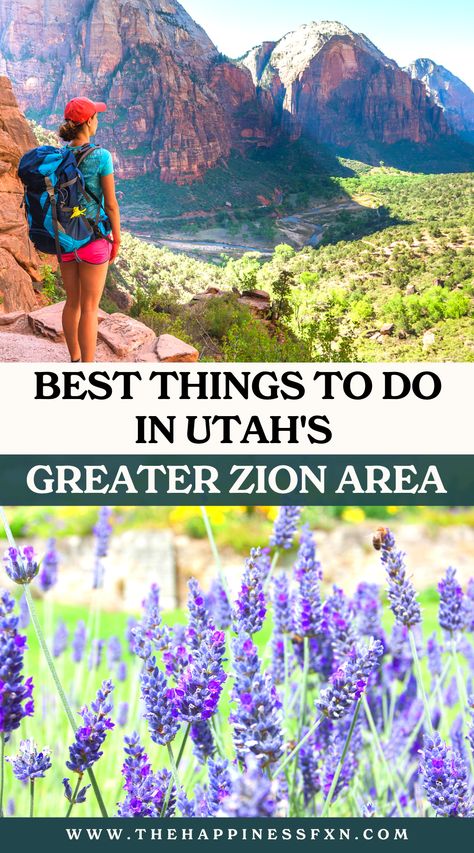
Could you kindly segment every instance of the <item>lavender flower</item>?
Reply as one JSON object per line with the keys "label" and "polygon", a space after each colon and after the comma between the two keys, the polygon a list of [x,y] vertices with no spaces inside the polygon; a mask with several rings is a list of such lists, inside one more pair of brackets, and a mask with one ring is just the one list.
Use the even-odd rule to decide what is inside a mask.
{"label": "lavender flower", "polygon": [[161,745],[170,743],[174,738],[180,727],[178,711],[173,690],[169,688],[165,675],[157,668],[155,658],[151,657],[147,660],[140,677],[142,699],[145,705],[145,711],[144,716],[147,721],[151,737],[154,742]]}
{"label": "lavender flower", "polygon": [[6,572],[10,579],[14,582],[21,585],[28,584],[35,578],[39,570],[39,566],[36,560],[34,548],[30,546],[27,546],[22,549],[11,547],[7,550],[7,555],[4,559]]}
{"label": "lavender flower", "polygon": [[463,629],[465,621],[464,597],[462,589],[456,579],[456,570],[449,566],[443,579],[439,582],[438,589],[440,594],[439,621],[441,627],[446,631],[452,635]]}
{"label": "lavender flower", "polygon": [[180,676],[175,693],[179,713],[182,719],[192,723],[202,720],[207,720],[216,712],[217,706],[226,677],[223,667],[225,648],[225,636],[223,631],[211,631],[201,642],[199,649],[194,652],[190,662],[184,669]]}
{"label": "lavender flower", "polygon": [[185,626],[179,625],[175,625],[170,633],[168,649],[163,653],[163,659],[166,669],[166,674],[176,680],[178,680],[187,664],[190,663],[192,658],[186,647],[186,630]]}
{"label": "lavender flower", "polygon": [[22,675],[24,653],[26,646],[26,637],[17,633],[18,617],[13,614],[15,601],[6,591],[0,595],[0,733],[4,733],[8,738],[11,732],[19,727],[22,719],[33,714],[34,704],[32,699],[33,683],[31,678],[24,679]]}
{"label": "lavender flower", "polygon": [[280,713],[281,703],[278,698],[276,689],[268,673],[262,674],[256,646],[247,635],[239,635],[232,643],[234,661],[235,679],[231,698],[236,706],[229,718],[234,728],[234,742],[238,759],[244,762],[248,753],[253,753],[265,767],[274,763],[282,756],[283,746]]}
{"label": "lavender flower", "polygon": [[113,728],[114,724],[108,715],[112,708],[112,704],[109,697],[114,688],[111,681],[105,680],[98,692],[95,700],[91,702],[90,710],[86,704],[79,712],[83,724],[77,729],[74,742],[69,748],[69,759],[66,763],[68,769],[81,775],[95,764],[103,754],[101,748],[107,736],[107,732]]}
{"label": "lavender flower", "polygon": [[467,768],[459,754],[454,751],[450,751],[439,735],[435,733],[432,737],[426,736],[421,754],[420,771],[423,777],[423,784],[426,796],[437,816],[454,817],[470,817],[472,813],[472,804],[470,800],[469,793]]}
{"label": "lavender flower", "polygon": [[126,662],[122,660],[118,662],[116,670],[116,677],[117,681],[121,682],[125,682],[127,678],[127,672],[128,674],[127,666]]}
{"label": "lavender flower", "polygon": [[433,679],[439,677],[442,671],[442,651],[438,643],[435,631],[428,639],[427,644],[427,654],[428,666]]}
{"label": "lavender flower", "polygon": [[323,605],[320,632],[330,639],[334,659],[333,666],[344,660],[350,653],[357,640],[355,615],[353,605],[342,589],[334,585],[332,593],[328,597]]}
{"label": "lavender flower", "polygon": [[103,505],[99,511],[99,517],[97,523],[93,529],[96,538],[95,555],[95,560],[93,572],[93,588],[97,589],[103,586],[105,572],[102,560],[107,556],[112,527],[109,520],[111,515],[111,509]]}
{"label": "lavender flower", "polygon": [[380,598],[380,589],[377,584],[364,582],[358,584],[354,598],[354,608],[359,634],[363,636],[377,638],[384,642],[384,632],[381,623],[382,610]]}
{"label": "lavender flower", "polygon": [[8,817],[13,817],[15,814],[15,800],[11,797],[7,799],[6,813]]}
{"label": "lavender flower", "polygon": [[370,675],[376,669],[384,651],[382,644],[377,640],[372,640],[368,648],[363,649],[354,647],[345,662],[331,676],[329,686],[322,691],[316,703],[317,708],[326,716],[334,720],[340,719],[348,713],[354,702],[360,698],[366,689]]}
{"label": "lavender flower", "polygon": [[153,655],[154,651],[166,649],[169,644],[169,633],[167,628],[163,625],[160,606],[159,593],[159,588],[157,584],[152,584],[148,593],[143,602],[144,613],[141,622],[137,623],[136,627],[131,627],[129,634],[130,638],[133,638],[130,644],[133,653],[145,660],[149,657]]}
{"label": "lavender flower", "polygon": [[127,621],[126,637],[129,649],[130,654],[134,654],[135,633],[134,632],[139,624],[138,620],[131,616]]}
{"label": "lavender flower", "polygon": [[230,627],[232,619],[232,609],[226,591],[223,586],[221,580],[218,578],[212,581],[209,593],[207,597],[207,607],[217,628],[221,630],[225,630]]}
{"label": "lavender flower", "polygon": [[21,741],[18,755],[14,757],[7,757],[6,761],[11,764],[13,773],[18,780],[22,782],[32,781],[37,778],[44,778],[46,771],[52,767],[50,758],[51,750],[46,748],[39,752],[34,741],[30,739]]}
{"label": "lavender flower", "polygon": [[102,662],[102,656],[104,644],[104,640],[96,638],[92,641],[89,658],[89,667],[91,670],[98,669]]}
{"label": "lavender flower", "polygon": [[30,622],[30,613],[27,601],[24,593],[19,600],[19,626],[21,629],[25,629],[29,626]]}
{"label": "lavender flower", "polygon": [[193,752],[199,763],[204,764],[208,758],[212,757],[215,753],[215,748],[214,739],[208,719],[196,721],[191,727],[190,732],[191,738],[194,744]]}
{"label": "lavender flower", "polygon": [[83,787],[78,790],[74,797],[72,787],[68,778],[64,778],[63,781],[64,790],[64,794],[66,798],[69,802],[74,804],[78,804],[82,803],[86,801],[86,797],[87,791],[91,786],[89,784]]}
{"label": "lavender flower", "polygon": [[259,767],[258,761],[249,757],[246,768],[244,772],[234,771],[231,778],[231,793],[222,800],[220,807],[215,816],[236,818],[249,817],[274,817],[278,810],[282,810],[283,804],[279,802],[277,780],[272,783]]}
{"label": "lavender flower", "polygon": [[164,816],[171,817],[174,812],[176,796],[175,787],[171,785],[172,776],[166,769],[154,774],[151,768],[149,759],[142,745],[138,734],[134,733],[129,737],[125,737],[125,744],[124,749],[126,756],[122,770],[124,781],[125,799],[119,806],[118,813],[119,817],[149,817],[160,818],[167,798],[168,803]]}
{"label": "lavender flower", "polygon": [[231,789],[231,780],[229,772],[229,763],[226,759],[218,758],[215,761],[210,758],[208,764],[209,787],[206,799],[206,807],[207,815],[212,816],[218,812],[222,802],[229,794]]}
{"label": "lavender flower", "polygon": [[99,511],[99,515],[97,523],[93,528],[93,531],[96,538],[96,542],[95,553],[98,558],[103,558],[107,556],[112,530],[112,525],[110,524],[111,508],[106,506],[102,506]]}
{"label": "lavender flower", "polygon": [[300,637],[316,637],[322,632],[323,615],[320,588],[320,573],[313,560],[301,556],[297,563],[295,573],[299,582],[295,605],[294,619],[296,631]]}
{"label": "lavender flower", "polygon": [[117,713],[117,724],[122,727],[126,726],[128,721],[129,709],[129,704],[126,702],[122,702],[118,704]]}
{"label": "lavender flower", "polygon": [[56,585],[58,578],[58,555],[56,549],[56,542],[54,538],[49,538],[47,545],[47,550],[41,564],[38,580],[39,586],[43,593],[47,592]]}
{"label": "lavender flower", "polygon": [[67,648],[69,638],[69,634],[66,626],[64,622],[60,622],[58,625],[53,637],[52,647],[52,651],[53,657],[58,658]]}
{"label": "lavender flower", "polygon": [[206,604],[204,595],[196,579],[192,577],[188,583],[188,600],[189,620],[186,635],[190,648],[195,649],[199,649],[200,643],[207,633],[212,624]]}
{"label": "lavender flower", "polygon": [[111,670],[115,667],[113,666],[120,661],[122,656],[122,647],[119,638],[113,635],[110,639],[107,645],[107,664],[109,669]]}
{"label": "lavender flower", "polygon": [[388,597],[391,609],[398,623],[410,628],[421,622],[421,613],[420,608],[413,585],[406,575],[405,560],[405,554],[401,551],[395,549],[395,540],[390,530],[384,529],[380,538],[382,554],[381,561],[387,573],[389,583],[388,590]]}
{"label": "lavender flower", "polygon": [[282,506],[279,510],[278,516],[274,524],[273,533],[270,539],[270,546],[278,548],[289,549],[292,547],[294,536],[296,532],[298,522],[301,512],[301,507],[297,506]]}
{"label": "lavender flower", "polygon": [[80,663],[83,657],[86,645],[87,637],[87,632],[85,622],[80,619],[77,623],[75,631],[72,640],[72,658],[75,663]]}
{"label": "lavender flower", "polygon": [[266,613],[265,598],[262,579],[258,563],[260,549],[252,549],[249,557],[246,561],[245,568],[243,573],[241,587],[236,601],[233,617],[234,629],[236,633],[243,632],[249,635],[256,633],[261,629]]}

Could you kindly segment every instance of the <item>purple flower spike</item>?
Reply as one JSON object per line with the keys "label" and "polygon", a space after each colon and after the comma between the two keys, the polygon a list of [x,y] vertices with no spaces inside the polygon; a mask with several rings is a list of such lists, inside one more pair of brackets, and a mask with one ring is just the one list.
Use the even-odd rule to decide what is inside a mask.
{"label": "purple flower spike", "polygon": [[58,555],[56,549],[56,540],[53,538],[49,538],[47,545],[47,550],[41,564],[38,580],[39,585],[43,593],[47,592],[56,585],[58,578]]}
{"label": "purple flower spike", "polygon": [[258,562],[260,555],[260,549],[252,549],[250,555],[246,562],[242,578],[242,582],[238,597],[235,603],[235,608],[233,616],[234,630],[238,633],[242,632],[250,636],[258,632],[262,627],[266,613],[265,595],[263,589],[263,581]]}
{"label": "purple flower spike", "polygon": [[129,712],[129,704],[126,702],[122,702],[118,705],[117,712],[117,723],[119,726],[124,727],[127,725]]}
{"label": "purple flower spike", "polygon": [[107,664],[109,669],[111,670],[115,667],[113,666],[120,661],[122,657],[122,648],[121,643],[118,637],[114,636],[110,638],[110,639],[107,645]]}
{"label": "purple flower spike", "polygon": [[53,657],[58,658],[64,653],[68,646],[69,634],[66,626],[64,622],[60,622],[53,636],[52,649]]}
{"label": "purple flower spike", "polygon": [[461,587],[456,579],[456,570],[449,566],[444,577],[438,584],[438,589],[440,594],[439,621],[441,627],[446,631],[452,635],[463,629],[465,625],[465,618],[464,595]]}
{"label": "purple flower spike", "polygon": [[216,749],[213,736],[209,722],[209,720],[196,721],[191,727],[190,732],[191,738],[194,744],[193,752],[199,763],[204,764],[208,758],[213,757]]}
{"label": "purple flower spike", "polygon": [[221,630],[225,630],[231,625],[232,617],[232,609],[226,591],[223,586],[221,580],[217,578],[212,581],[209,593],[207,597],[207,604],[209,611],[216,626]]}
{"label": "purple flower spike", "polygon": [[153,655],[156,650],[161,651],[167,648],[169,644],[169,633],[167,627],[163,625],[160,606],[159,593],[159,588],[157,584],[152,584],[147,596],[142,603],[144,612],[141,622],[137,623],[135,627],[129,624],[129,630],[128,634],[130,642],[130,646],[133,653],[145,660]]}
{"label": "purple flower spike", "polygon": [[212,816],[217,813],[223,800],[229,795],[231,788],[231,780],[229,770],[229,764],[226,759],[218,758],[215,760],[209,759],[208,765],[209,781],[209,786],[206,799],[207,815]]}
{"label": "purple flower spike", "polygon": [[166,677],[157,667],[155,658],[151,657],[147,661],[140,677],[142,697],[145,705],[145,711],[144,716],[148,723],[151,738],[156,743],[162,745],[170,743],[176,735],[180,727],[178,712],[173,690],[169,688]]}
{"label": "purple flower spike", "polygon": [[425,736],[424,745],[421,755],[420,771],[423,777],[423,784],[426,796],[437,816],[454,817],[472,817],[472,803],[469,796],[468,775],[465,763],[457,752],[448,749],[438,733],[434,733],[433,737]]}
{"label": "purple flower spike", "polygon": [[392,611],[398,623],[410,628],[421,622],[421,615],[420,606],[416,598],[416,594],[413,584],[406,576],[405,555],[402,551],[397,550],[394,537],[390,530],[383,528],[377,541],[382,549],[381,563],[385,568],[388,578],[388,597]]}
{"label": "purple flower spike", "polygon": [[274,524],[273,533],[270,539],[270,545],[277,548],[290,549],[292,546],[301,512],[301,507],[297,506],[284,506],[280,507],[278,516]]}
{"label": "purple flower spike", "polygon": [[224,683],[227,677],[223,668],[225,649],[225,633],[216,630],[209,633],[206,638],[202,640],[199,650],[193,653],[191,662],[184,668],[174,692],[181,718],[192,723],[210,719],[216,711]]}
{"label": "purple flower spike", "polygon": [[186,634],[189,645],[192,649],[198,649],[202,640],[206,635],[212,623],[211,622],[209,612],[207,608],[204,594],[195,578],[191,578],[188,583],[188,600],[189,620]]}
{"label": "purple flower spike", "polygon": [[5,734],[8,740],[10,733],[18,728],[23,718],[27,716],[32,716],[34,709],[34,703],[32,699],[33,683],[31,678],[25,679],[22,675],[24,653],[26,648],[26,637],[17,633],[18,617],[13,614],[15,601],[6,591],[0,595],[0,732]]}
{"label": "purple flower spike", "polygon": [[247,635],[239,635],[232,643],[234,661],[235,679],[231,697],[236,707],[228,718],[234,728],[234,742],[238,759],[246,762],[246,756],[250,753],[257,757],[263,767],[273,764],[281,757],[283,750],[283,737],[281,729],[281,703],[269,673],[262,674],[256,646]]}
{"label": "purple flower spike", "polygon": [[80,663],[83,657],[87,640],[87,629],[84,621],[80,620],[77,623],[72,642],[72,658],[75,663]]}
{"label": "purple flower spike", "polygon": [[21,741],[18,755],[12,758],[7,756],[6,761],[11,764],[13,773],[18,780],[22,782],[32,781],[37,778],[44,778],[46,771],[52,767],[50,758],[51,750],[46,748],[39,752],[34,741],[30,739]]}
{"label": "purple flower spike", "polygon": [[96,544],[95,553],[98,558],[103,558],[107,556],[112,530],[112,525],[110,524],[111,508],[106,506],[102,506],[99,511],[99,515],[98,520],[93,529],[96,539]]}
{"label": "purple flower spike", "polygon": [[77,729],[74,742],[69,748],[70,759],[66,763],[68,769],[81,775],[96,763],[102,755],[101,748],[107,736],[107,732],[113,728],[114,724],[108,715],[112,709],[112,704],[109,697],[114,688],[111,681],[104,681],[98,692],[95,700],[91,702],[90,709],[85,705],[79,713],[82,718],[82,725]]}
{"label": "purple flower spike", "polygon": [[276,780],[272,783],[266,774],[262,772],[258,762],[255,758],[249,757],[246,768],[243,773],[237,770],[233,771],[231,779],[231,793],[222,800],[221,805],[215,816],[220,817],[240,818],[244,817],[263,817],[267,818],[277,816],[279,811],[283,810],[284,804],[279,802],[278,786]]}
{"label": "purple flower spike", "polygon": [[340,719],[348,714],[354,702],[360,698],[366,689],[370,675],[377,667],[384,652],[382,644],[377,640],[372,640],[368,648],[363,649],[354,647],[346,660],[331,676],[329,686],[322,691],[316,703],[317,708],[326,716],[334,720]]}
{"label": "purple flower spike", "polygon": [[39,571],[39,565],[36,559],[34,550],[32,546],[27,546],[22,549],[11,547],[7,550],[7,555],[4,559],[7,574],[12,581],[20,585],[29,584],[35,578]]}
{"label": "purple flower spike", "polygon": [[440,677],[442,670],[442,652],[437,639],[436,633],[434,633],[428,638],[427,645],[427,658],[429,670],[433,678]]}
{"label": "purple flower spike", "polygon": [[29,625],[31,620],[30,613],[25,595],[23,594],[19,601],[19,627],[22,629],[26,629]]}
{"label": "purple flower spike", "polygon": [[172,776],[166,769],[153,774],[148,757],[142,745],[138,733],[133,733],[130,737],[126,737],[124,749],[126,756],[122,770],[124,781],[125,798],[118,808],[118,816],[125,818],[151,817],[160,818],[165,802],[168,795],[168,804],[164,816],[171,817],[175,811],[176,793],[175,785],[171,786]]}

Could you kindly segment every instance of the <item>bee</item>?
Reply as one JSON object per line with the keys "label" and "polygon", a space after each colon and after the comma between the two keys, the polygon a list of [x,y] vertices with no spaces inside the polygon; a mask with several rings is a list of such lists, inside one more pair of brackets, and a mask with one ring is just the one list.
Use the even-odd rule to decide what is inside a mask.
{"label": "bee", "polygon": [[377,529],[372,539],[372,543],[375,550],[379,551],[389,530],[385,527],[382,526]]}

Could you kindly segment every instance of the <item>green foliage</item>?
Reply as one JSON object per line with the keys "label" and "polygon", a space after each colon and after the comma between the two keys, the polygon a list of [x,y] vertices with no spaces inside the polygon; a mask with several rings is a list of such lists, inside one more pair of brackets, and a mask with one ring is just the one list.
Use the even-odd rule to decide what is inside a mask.
{"label": "green foliage", "polygon": [[40,272],[42,279],[42,292],[49,302],[54,303],[64,299],[65,294],[62,288],[59,274],[54,273],[51,267],[45,264],[40,268]]}

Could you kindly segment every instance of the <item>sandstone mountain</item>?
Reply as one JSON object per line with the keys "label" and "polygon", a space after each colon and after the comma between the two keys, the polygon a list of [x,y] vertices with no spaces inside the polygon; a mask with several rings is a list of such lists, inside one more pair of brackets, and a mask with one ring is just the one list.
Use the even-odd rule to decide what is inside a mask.
{"label": "sandstone mountain", "polygon": [[21,113],[15,100],[9,80],[0,76],[0,313],[33,308],[37,301],[32,282],[40,281],[40,259],[28,238],[26,219],[24,210],[21,206],[23,197],[23,187],[17,175],[18,162],[23,153],[36,144],[35,139],[25,118]]}
{"label": "sandstone mountain", "polygon": [[441,65],[437,64],[430,59],[422,58],[416,60],[405,68],[412,78],[419,80],[424,84],[428,92],[434,100],[443,110],[447,121],[455,132],[474,138],[474,92],[461,80]]}
{"label": "sandstone mountain", "polygon": [[272,117],[259,104],[249,70],[224,61],[206,34],[175,0],[49,0],[0,0],[0,71],[10,77],[22,108],[33,118],[50,128],[60,123],[66,101],[79,94],[106,101],[110,107],[102,119],[100,141],[114,151],[119,177],[131,177],[158,169],[162,181],[185,183],[202,176],[206,170],[228,157],[232,146],[246,145],[250,142],[266,143]]}
{"label": "sandstone mountain", "polygon": [[357,34],[338,22],[324,21],[305,25],[286,35],[276,43],[267,42],[253,49],[239,61],[251,71],[255,85],[271,93],[281,126],[294,137],[303,133],[322,142],[344,145],[367,140],[391,144],[406,139],[419,143],[429,142],[448,130],[442,110],[427,97],[423,83],[413,79],[393,61],[384,56],[366,36]]}

